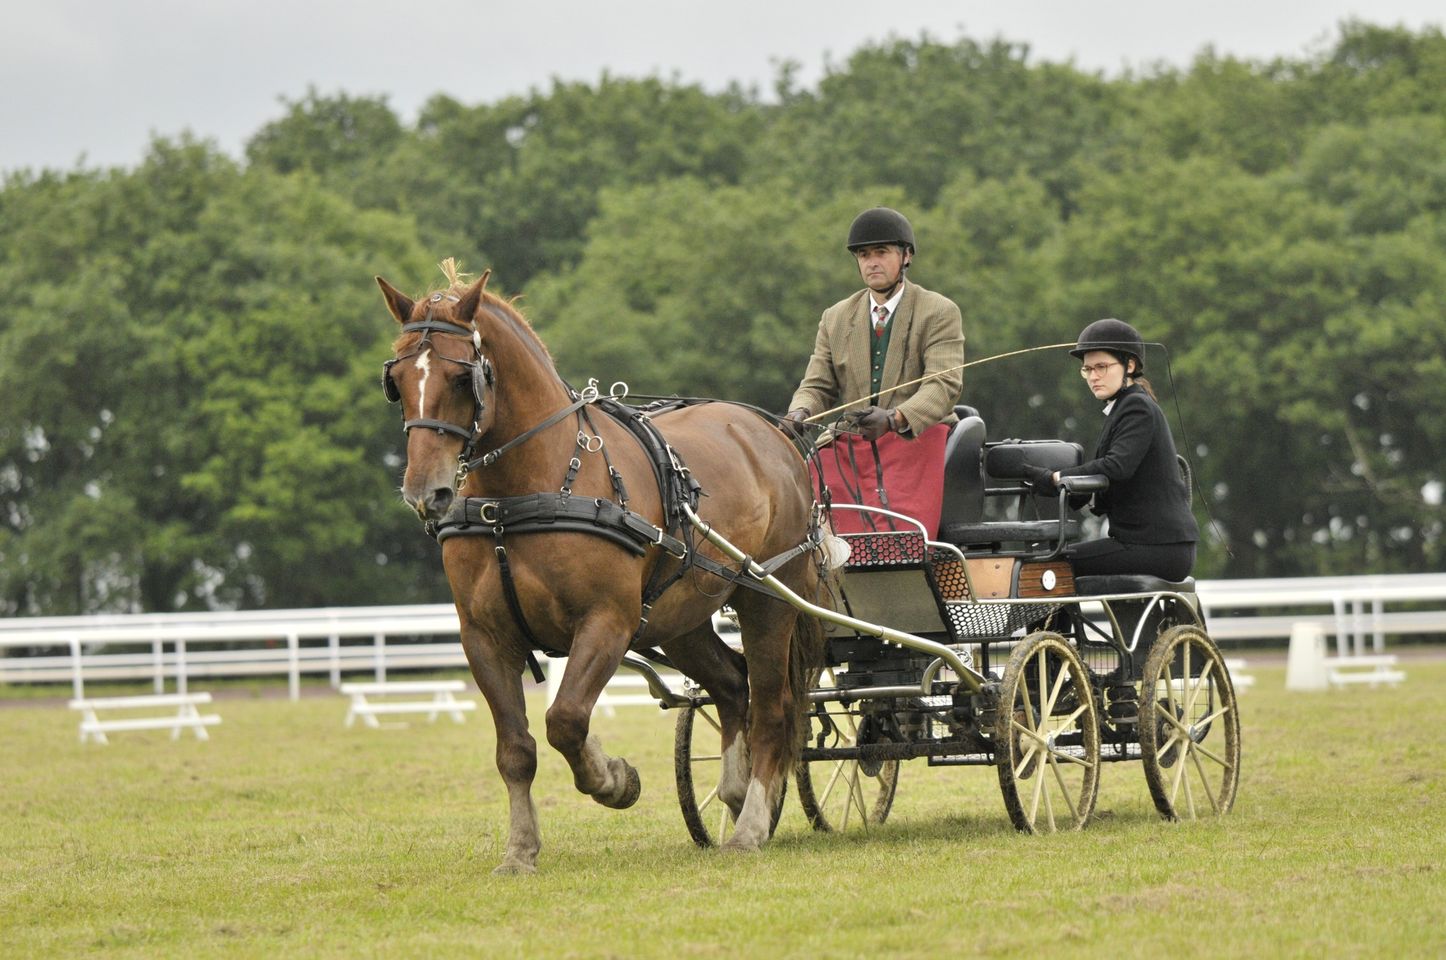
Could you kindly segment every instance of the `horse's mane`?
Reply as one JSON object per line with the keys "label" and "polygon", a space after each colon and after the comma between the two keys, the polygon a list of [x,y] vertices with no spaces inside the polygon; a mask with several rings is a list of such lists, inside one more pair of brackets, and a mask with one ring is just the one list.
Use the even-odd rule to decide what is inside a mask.
{"label": "horse's mane", "polygon": [[[548,349],[526,317],[516,305],[520,295],[505,299],[483,287],[481,304],[483,308],[495,308],[492,312],[510,323],[540,358],[555,371],[555,364]],[[417,302],[422,303],[429,301],[432,294],[439,293],[452,297],[461,297],[474,282],[472,275],[461,272],[455,258],[447,257],[439,265],[447,281],[447,286],[439,290],[430,291]],[[394,345],[394,350],[399,348],[402,341],[409,334],[399,338]]]}

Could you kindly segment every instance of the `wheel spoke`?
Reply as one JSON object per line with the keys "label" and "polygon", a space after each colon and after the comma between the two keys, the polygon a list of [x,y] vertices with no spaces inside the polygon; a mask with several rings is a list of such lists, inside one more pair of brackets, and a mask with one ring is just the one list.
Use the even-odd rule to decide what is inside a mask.
{"label": "wheel spoke", "polygon": [[1207,748],[1202,744],[1191,741],[1190,744],[1192,751],[1203,755],[1223,767],[1229,766],[1226,760]]}
{"label": "wheel spoke", "polygon": [[1041,797],[1044,793],[1043,789],[1045,781],[1045,777],[1041,775],[1035,779],[1032,795],[1032,799],[1029,817],[1029,821],[1032,826],[1037,820]]}
{"label": "wheel spoke", "polygon": [[1050,757],[1065,760],[1088,769],[1092,769],[1097,765],[1082,757],[1077,757],[1072,754],[1059,751],[1052,751]]}
{"label": "wheel spoke", "polygon": [[[1052,689],[1046,702],[1041,711],[1042,717],[1048,718],[1052,713],[1060,692],[1067,678],[1067,667],[1061,666]],[[1041,671],[1041,691],[1045,680],[1042,658]]]}
{"label": "wheel spoke", "polygon": [[[1053,806],[1049,789],[1046,784],[1041,790],[1043,797],[1047,821],[1051,832],[1055,832],[1058,828],[1055,820]],[[1039,773],[1039,779],[1042,785],[1047,779],[1042,770]]]}
{"label": "wheel spoke", "polygon": [[1189,758],[1194,764],[1201,781],[1201,786],[1209,801],[1212,812],[1218,815],[1221,810],[1214,794],[1210,788],[1209,778],[1199,760],[1196,749],[1197,745],[1192,744],[1192,749],[1189,749]]}
{"label": "wheel spoke", "polygon": [[1079,822],[1078,812],[1070,795],[1070,789],[1065,783],[1062,772],[1059,768],[1055,755],[1052,754],[1049,759],[1049,765],[1060,788],[1061,794],[1067,805],[1072,819],[1075,823]]}
{"label": "wheel spoke", "polygon": [[1019,732],[1040,744],[1047,744],[1047,739],[1037,731],[1020,724],[1016,721],[1011,720],[1011,726]]}
{"label": "wheel spoke", "polygon": [[1229,706],[1222,705],[1220,709],[1202,719],[1198,722],[1197,726],[1205,726],[1229,712]]}
{"label": "wheel spoke", "polygon": [[697,755],[695,754],[690,756],[690,763],[711,762],[717,762],[722,760],[722,755]]}
{"label": "wheel spoke", "polygon": [[722,731],[721,724],[712,714],[705,709],[698,708],[696,715],[701,717],[721,735]]}
{"label": "wheel spoke", "polygon": [[1031,757],[1035,755],[1038,751],[1038,747],[1032,745],[1029,749],[1020,759],[1019,763],[1013,767],[1013,774],[1016,779],[1023,779],[1022,771],[1028,767]]}
{"label": "wheel spoke", "polygon": [[834,788],[843,772],[846,761],[840,760],[835,762],[834,766],[822,792],[819,798],[819,808],[821,813],[826,806]]}

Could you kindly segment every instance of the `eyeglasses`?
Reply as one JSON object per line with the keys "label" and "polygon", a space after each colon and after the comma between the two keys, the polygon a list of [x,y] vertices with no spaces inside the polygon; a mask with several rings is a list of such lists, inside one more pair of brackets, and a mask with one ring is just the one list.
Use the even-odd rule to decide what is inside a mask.
{"label": "eyeglasses", "polygon": [[1107,370],[1114,366],[1122,365],[1117,361],[1089,365],[1085,365],[1080,368],[1080,374],[1083,378],[1087,379],[1094,375],[1103,376]]}

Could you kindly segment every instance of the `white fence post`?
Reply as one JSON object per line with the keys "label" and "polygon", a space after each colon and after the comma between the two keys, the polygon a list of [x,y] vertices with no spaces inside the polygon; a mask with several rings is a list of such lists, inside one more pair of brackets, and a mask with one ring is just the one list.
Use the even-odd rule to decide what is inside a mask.
{"label": "white fence post", "polygon": [[288,678],[290,699],[294,702],[299,700],[299,674],[300,670],[299,653],[299,638],[297,633],[293,631],[287,634],[289,669],[289,674]]}
{"label": "white fence post", "polygon": [[69,642],[71,652],[73,668],[73,675],[72,679],[74,699],[80,700],[84,699],[83,668],[82,660],[81,643],[78,635],[71,635]]}
{"label": "white fence post", "polygon": [[152,647],[154,670],[153,686],[156,694],[161,694],[165,693],[164,680],[164,668],[163,641],[159,638],[152,640]]}
{"label": "white fence post", "polygon": [[181,694],[187,693],[186,641],[187,640],[178,637],[175,642],[176,658],[176,693]]}

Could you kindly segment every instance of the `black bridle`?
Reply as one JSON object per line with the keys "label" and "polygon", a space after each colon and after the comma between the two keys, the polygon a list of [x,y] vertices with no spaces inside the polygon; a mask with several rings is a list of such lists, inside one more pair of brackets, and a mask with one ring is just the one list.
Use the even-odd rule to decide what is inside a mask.
{"label": "black bridle", "polygon": [[[504,453],[599,399],[600,393],[594,380],[581,392],[562,382],[573,402],[502,445],[482,455],[475,454],[483,435],[480,428],[486,409],[485,391],[495,386],[496,376],[490,360],[482,353],[476,337],[476,328],[430,319],[430,310],[423,320],[403,324],[402,333],[423,331],[424,335],[412,351],[387,361],[383,364],[382,383],[385,397],[390,402],[400,402],[400,393],[391,375],[392,366],[401,361],[417,355],[430,344],[431,333],[437,332],[466,338],[474,351],[475,359],[467,360],[436,354],[437,358],[470,368],[474,407],[474,416],[470,429],[444,420],[421,418],[403,421],[404,434],[415,428],[434,429],[440,434],[450,433],[464,440],[453,485],[454,493],[459,492],[468,474],[479,466],[490,466]],[[585,452],[598,452],[601,448],[601,439],[582,430],[580,420],[577,444]],[[569,466],[573,472],[580,468],[580,462],[575,457]]]}
{"label": "black bridle", "polygon": [[475,359],[458,359],[434,352],[436,358],[469,368],[474,403],[474,414],[470,429],[447,421],[430,418],[404,419],[402,427],[405,435],[415,428],[434,429],[440,434],[450,433],[463,439],[463,447],[459,456],[459,470],[456,484],[459,488],[468,470],[474,463],[473,455],[482,435],[480,428],[486,409],[486,391],[495,384],[495,374],[491,362],[481,351],[476,339],[476,329],[448,322],[430,319],[430,309],[428,318],[403,324],[402,333],[423,331],[423,337],[411,352],[386,361],[383,366],[382,383],[385,397],[390,402],[400,402],[400,392],[392,376],[392,369],[399,361],[416,356],[429,345],[433,331],[465,338],[475,354]]}

